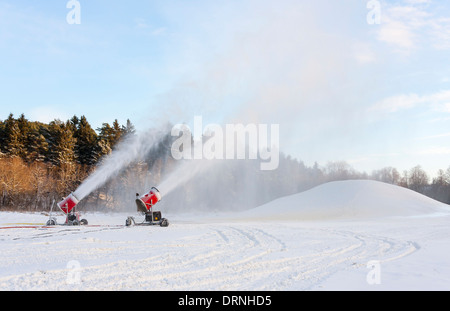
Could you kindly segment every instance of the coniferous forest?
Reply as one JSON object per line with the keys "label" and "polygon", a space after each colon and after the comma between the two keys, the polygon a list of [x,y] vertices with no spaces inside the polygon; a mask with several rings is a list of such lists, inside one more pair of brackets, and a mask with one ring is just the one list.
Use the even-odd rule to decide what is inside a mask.
{"label": "coniferous forest", "polygon": [[[129,120],[123,126],[116,120],[111,124],[104,122],[100,128],[93,129],[85,116],[74,116],[68,121],[55,120],[47,124],[28,120],[24,114],[16,118],[11,113],[6,120],[0,120],[0,210],[21,211],[48,211],[54,200],[58,201],[72,192],[90,175],[101,162],[104,157],[110,154],[121,140],[128,135],[135,135],[135,128]],[[330,162],[322,166],[316,163],[309,168],[303,162],[281,153],[279,169],[272,171],[259,171],[259,164],[251,161],[226,161],[213,171],[207,172],[195,178],[165,199],[166,208],[174,210],[211,209],[215,210],[228,209],[245,209],[255,207],[282,196],[300,192],[329,181],[356,179],[372,179],[408,188],[445,203],[450,203],[450,168],[438,170],[437,177],[431,179],[419,164],[407,171],[399,172],[396,168],[388,167],[382,168],[369,173],[357,171],[344,161]],[[79,204],[84,210],[109,211],[128,211],[133,204],[136,191],[145,191],[150,187],[158,184],[165,173],[173,170],[177,163],[171,156],[171,144],[175,138],[171,136],[169,131],[163,140],[159,143],[144,157],[132,164],[91,194]]]}

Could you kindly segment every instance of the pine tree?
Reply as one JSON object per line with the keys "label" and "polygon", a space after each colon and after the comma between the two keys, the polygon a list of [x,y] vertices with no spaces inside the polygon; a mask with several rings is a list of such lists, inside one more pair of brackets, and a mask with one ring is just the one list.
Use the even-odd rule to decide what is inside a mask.
{"label": "pine tree", "polygon": [[100,139],[105,140],[111,149],[114,149],[115,145],[119,142],[121,138],[123,133],[123,129],[119,124],[117,118],[113,123],[112,127],[109,123],[103,123],[101,128],[97,129],[99,131],[99,135]]}
{"label": "pine tree", "polygon": [[134,126],[128,118],[127,121],[126,126],[122,126],[122,133],[125,135],[135,134],[136,131]]}
{"label": "pine tree", "polygon": [[69,124],[72,131],[73,132],[75,133],[77,129],[80,122],[80,120],[75,114],[70,120]]}
{"label": "pine tree", "polygon": [[76,140],[74,136],[70,122],[68,120],[65,124],[59,120],[55,120],[50,123],[50,133],[51,137],[50,150],[50,159],[52,163],[58,166],[65,164],[73,164],[76,158],[75,152],[75,148]]}
{"label": "pine tree", "polygon": [[19,126],[19,124],[16,119],[14,119],[12,112],[8,118],[5,122],[4,133],[4,151],[8,156],[13,157],[21,157],[24,153],[24,146],[23,141],[21,137],[21,132]]}
{"label": "pine tree", "polygon": [[94,163],[98,163],[102,157],[111,153],[112,151],[108,141],[100,138],[101,137],[98,137],[93,151],[93,159]]}
{"label": "pine tree", "polygon": [[120,125],[117,119],[114,120],[112,128],[113,130],[113,135],[111,143],[111,144],[113,148],[120,140],[123,134],[123,129]]}
{"label": "pine tree", "polygon": [[112,141],[113,131],[113,130],[109,123],[103,123],[101,128],[96,129],[99,133],[99,137],[100,139],[108,142],[108,143]]}
{"label": "pine tree", "polygon": [[71,121],[75,126],[74,137],[76,138],[75,153],[77,158],[77,162],[81,164],[88,165],[94,165],[98,159],[96,156],[97,138],[97,133],[93,130],[86,117],[82,116],[75,124],[74,116]]}
{"label": "pine tree", "polygon": [[0,121],[0,156],[3,155],[5,143],[6,136],[5,133],[5,124],[1,119]]}
{"label": "pine tree", "polygon": [[31,122],[27,119],[26,119],[24,114],[22,113],[18,119],[17,118],[17,123],[19,128],[20,134],[19,139],[20,143],[23,147],[20,152],[21,152],[20,157],[21,155],[22,159],[26,160],[28,156],[28,150],[27,146],[28,142],[28,137],[30,133],[31,129]]}
{"label": "pine tree", "polygon": [[46,160],[49,148],[49,145],[43,133],[43,129],[44,127],[36,123],[30,125],[30,129],[26,138],[26,145],[27,153],[26,160],[31,163],[35,161],[38,162],[43,162]]}

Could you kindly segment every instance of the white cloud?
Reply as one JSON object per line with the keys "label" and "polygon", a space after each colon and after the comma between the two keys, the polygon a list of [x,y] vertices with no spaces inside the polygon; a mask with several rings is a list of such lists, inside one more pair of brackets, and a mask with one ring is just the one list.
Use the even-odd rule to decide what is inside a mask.
{"label": "white cloud", "polygon": [[426,47],[430,46],[436,49],[443,50],[450,49],[450,18],[441,17],[432,12],[430,8],[431,1],[423,0],[405,0],[402,5],[392,5],[386,2],[384,3],[383,8],[382,22],[377,34],[377,40],[384,42],[391,46],[395,52],[408,53],[420,47]]}
{"label": "white cloud", "polygon": [[411,4],[422,4],[431,3],[431,0],[405,0],[406,3]]}
{"label": "white cloud", "polygon": [[432,148],[425,149],[417,152],[417,154],[422,155],[446,155],[450,154],[450,148],[448,147],[430,147]]}
{"label": "white cloud", "polygon": [[440,108],[439,111],[443,112],[450,113],[450,101],[449,103],[445,103],[441,104],[439,108]]}
{"label": "white cloud", "polygon": [[407,95],[400,95],[389,97],[380,101],[373,106],[369,108],[369,111],[378,112],[384,112],[393,113],[399,110],[412,108],[416,106],[416,105],[422,101],[421,97],[416,94],[409,94]]}
{"label": "white cloud", "polygon": [[439,118],[435,118],[428,120],[428,122],[433,123],[445,122],[450,121],[450,117],[437,117]]}
{"label": "white cloud", "polygon": [[155,27],[151,25],[143,18],[135,18],[134,20],[135,28],[140,29],[146,30],[150,31],[150,35],[153,36],[159,36],[165,34],[165,33],[167,29],[164,27]]}
{"label": "white cloud", "polygon": [[164,27],[160,27],[155,29],[151,32],[152,37],[153,36],[158,36],[162,35],[166,33],[166,28]]}
{"label": "white cloud", "polygon": [[439,138],[450,137],[450,133],[442,133],[444,134],[439,134],[433,135],[422,137],[417,138],[417,140],[426,140]]}
{"label": "white cloud", "polygon": [[409,26],[402,22],[396,21],[390,21],[383,25],[380,30],[378,34],[378,39],[391,45],[395,46],[397,50],[405,50],[407,51],[415,47],[415,36],[413,32]]}
{"label": "white cloud", "polygon": [[397,52],[408,52],[416,48],[419,40],[417,30],[425,24],[424,19],[427,19],[428,14],[415,7],[407,6],[396,6],[392,7],[388,7],[383,13],[383,22],[378,33],[378,39],[383,42],[385,42],[394,47]]}
{"label": "white cloud", "polygon": [[135,27],[138,28],[142,29],[146,29],[150,27],[147,23],[145,19],[141,18],[137,18],[133,21],[135,22]]}
{"label": "white cloud", "polygon": [[363,43],[355,43],[353,46],[353,54],[357,62],[363,64],[372,63],[376,61],[376,55],[370,45]]}
{"label": "white cloud", "polygon": [[450,18],[440,18],[435,20],[430,21],[430,32],[433,38],[433,47],[439,50],[450,50]]}
{"label": "white cloud", "polygon": [[429,105],[432,110],[442,112],[446,112],[450,113],[450,90],[445,90],[429,95],[421,96],[413,93],[405,95],[398,95],[386,98],[380,101],[374,105],[369,108],[369,112],[378,112],[393,113],[402,110],[413,108],[419,105],[425,104]]}

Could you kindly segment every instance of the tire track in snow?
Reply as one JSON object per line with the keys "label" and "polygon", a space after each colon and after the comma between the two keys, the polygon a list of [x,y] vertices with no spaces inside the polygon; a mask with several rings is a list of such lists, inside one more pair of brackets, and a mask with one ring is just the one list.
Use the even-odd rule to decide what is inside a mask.
{"label": "tire track in snow", "polygon": [[[304,289],[310,289],[328,278],[335,273],[344,270],[365,267],[369,261],[376,260],[382,263],[400,259],[417,251],[420,247],[415,243],[408,241],[397,240],[381,236],[365,234],[361,234],[350,231],[336,230],[325,230],[330,233],[341,236],[349,241],[353,239],[361,241],[361,244],[357,247],[350,247],[345,250],[323,254],[323,255],[335,257],[335,260],[326,262],[315,262],[311,265],[307,265],[307,269],[300,274],[303,276],[311,274],[316,280],[316,284],[312,284]],[[343,257],[337,257],[335,255],[346,255]]]}
{"label": "tire track in snow", "polygon": [[[397,260],[416,251],[420,247],[412,241],[403,241],[376,235],[356,233],[352,231],[326,228],[307,228],[295,227],[295,230],[279,230],[276,224],[269,225],[255,224],[209,224],[189,227],[190,231],[184,231],[183,227],[169,240],[147,239],[143,238],[137,241],[74,241],[80,244],[74,252],[79,255],[105,258],[105,263],[82,266],[80,272],[81,284],[66,284],[68,269],[59,269],[8,276],[0,278],[0,288],[72,290],[121,290],[125,289],[146,290],[306,290],[318,285],[335,273],[343,270],[360,268],[373,258],[382,262]],[[61,259],[64,255],[64,243],[49,239],[45,233],[36,236],[37,243],[56,243],[54,255]],[[143,230],[130,228],[127,232],[135,232],[140,236],[154,232],[163,235],[160,231]],[[73,237],[81,233],[95,233],[98,238],[108,231],[95,230],[88,232],[73,232]],[[62,230],[56,238],[66,238],[69,233]],[[45,259],[48,255],[43,252],[34,254],[38,258]],[[82,245],[94,247],[83,250]],[[123,254],[130,254],[129,259]]]}
{"label": "tire track in snow", "polygon": [[[126,266],[138,276],[140,286],[145,287],[156,282],[164,288],[164,282],[171,285],[167,288],[176,289],[209,288],[213,286],[221,286],[225,288],[235,288],[240,285],[245,289],[245,284],[241,284],[243,280],[256,278],[258,270],[261,275],[278,272],[279,267],[267,267],[272,261],[263,261],[259,263],[251,262],[273,251],[273,245],[268,247],[268,243],[272,243],[280,249],[285,249],[284,245],[270,235],[261,230],[247,229],[232,227],[228,227],[218,230],[210,229],[221,237],[219,241],[226,251],[222,249],[206,252],[202,251],[186,256],[186,249],[180,250],[184,255],[184,260],[178,260],[181,256],[175,248],[175,253],[171,253],[169,257],[152,264],[146,260],[130,261],[97,267],[93,270],[108,270],[113,269],[117,271],[124,271]],[[124,276],[120,282],[116,277],[122,274],[105,271],[97,274],[108,276],[98,283],[108,288],[119,282],[125,289],[130,285],[129,277]],[[250,250],[251,254],[242,256],[243,252]],[[94,277],[90,277],[87,283],[94,281]],[[185,278],[190,279],[189,283],[183,282]],[[212,266],[212,262],[220,263]],[[177,260],[169,260],[176,257]]]}

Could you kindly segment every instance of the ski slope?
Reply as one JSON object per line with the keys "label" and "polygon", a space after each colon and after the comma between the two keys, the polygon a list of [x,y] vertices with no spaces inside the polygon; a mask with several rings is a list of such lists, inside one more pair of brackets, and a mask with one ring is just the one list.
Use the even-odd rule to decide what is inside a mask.
{"label": "ski slope", "polygon": [[46,228],[36,224],[44,223],[48,219],[40,214],[0,213],[0,290],[173,290],[180,291],[203,290],[266,290],[270,291],[305,290],[450,290],[450,260],[448,254],[450,243],[450,210],[447,206],[403,188],[371,181],[347,181],[329,183],[299,194],[279,199],[260,207],[237,214],[165,215],[171,222],[169,228],[153,227],[123,227],[126,217],[135,214],[91,214],[83,215],[95,226]]}

